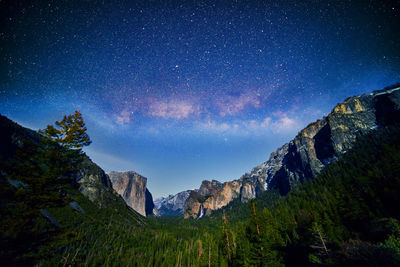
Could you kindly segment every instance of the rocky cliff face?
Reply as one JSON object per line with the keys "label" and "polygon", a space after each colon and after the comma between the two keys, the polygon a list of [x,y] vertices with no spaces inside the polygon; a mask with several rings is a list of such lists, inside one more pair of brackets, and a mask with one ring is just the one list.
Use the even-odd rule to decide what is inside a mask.
{"label": "rocky cliff face", "polygon": [[243,180],[235,180],[231,182],[220,183],[220,182],[215,180],[209,181],[206,180],[202,182],[199,191],[191,191],[189,196],[185,204],[184,214],[184,218],[188,218],[191,217],[196,218],[200,218],[204,215],[209,215],[212,211],[220,208],[228,204],[232,200],[240,196],[243,183]]}
{"label": "rocky cliff face", "polygon": [[178,216],[183,215],[184,206],[187,198],[188,198],[191,191],[187,189],[187,191],[180,192],[174,195],[170,195],[166,197],[162,197],[154,200],[154,203],[156,207],[159,212],[160,216]]}
{"label": "rocky cliff face", "polygon": [[283,156],[280,168],[275,172],[269,174],[266,179],[267,187],[279,190],[284,195],[288,193],[295,184],[304,182],[306,180],[316,177],[325,166],[345,153],[351,148],[359,136],[379,127],[400,121],[400,87],[349,98],[342,103],[338,104],[326,117],[311,124],[301,131],[293,140],[289,142],[287,153]]}
{"label": "rocky cliff face", "polygon": [[114,191],[112,187],[111,182],[109,178],[106,174],[97,164],[93,163],[89,157],[85,157],[78,172],[76,179],[79,184],[79,191],[93,202],[97,203],[101,206],[113,199],[119,198],[121,200],[118,196]]}
{"label": "rocky cliff face", "polygon": [[146,187],[147,185],[147,178],[144,177],[135,172],[131,171],[125,172],[112,172],[108,173],[109,178],[110,177],[112,185],[114,189],[125,201],[128,205],[140,214],[144,216],[151,215],[157,215],[158,213],[155,208],[151,194]]}
{"label": "rocky cliff face", "polygon": [[350,149],[359,136],[381,126],[400,122],[400,87],[397,85],[371,94],[348,98],[344,102],[337,105],[326,117],[311,124],[298,133],[294,139],[281,147],[275,152],[271,153],[269,160],[254,168],[251,172],[244,175],[238,180],[222,184],[216,181],[203,181],[199,191],[190,193],[185,205],[184,218],[192,217],[197,218],[203,214],[207,215],[213,210],[223,207],[233,199],[239,197],[243,203],[255,197],[266,189],[277,189],[283,195],[287,194],[295,185],[317,176],[325,166],[345,153]]}
{"label": "rocky cliff face", "polygon": [[[79,191],[93,202],[102,207],[116,204],[120,206],[126,206],[122,198],[113,190],[110,179],[100,167],[91,161],[91,159],[85,155],[83,161],[79,167],[79,170],[74,177],[79,185]],[[25,128],[12,121],[5,117],[0,115],[0,160],[5,161],[10,158],[13,158],[17,150],[23,147],[24,144],[28,142],[40,145],[41,142],[38,133],[30,129]]]}

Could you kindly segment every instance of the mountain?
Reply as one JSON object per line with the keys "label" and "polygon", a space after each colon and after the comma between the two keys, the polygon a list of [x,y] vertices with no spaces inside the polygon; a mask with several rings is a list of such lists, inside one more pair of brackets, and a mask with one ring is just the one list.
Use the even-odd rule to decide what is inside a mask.
{"label": "mountain", "polygon": [[[117,232],[123,231],[126,235],[139,227],[141,228],[147,223],[145,219],[125,203],[122,197],[117,194],[112,187],[110,179],[101,168],[91,161],[88,156],[82,154],[82,161],[71,159],[71,155],[50,145],[34,131],[23,127],[5,117],[0,114],[0,212],[1,216],[0,225],[0,266],[32,266],[38,263],[39,259],[49,259],[72,244],[83,238],[90,240],[103,238],[98,232],[112,231]],[[57,265],[60,263],[54,262],[47,265]],[[71,161],[78,165],[70,166]]]}
{"label": "mountain", "polygon": [[399,249],[400,233],[399,208],[392,203],[400,203],[400,123],[389,124],[359,136],[351,149],[325,167],[317,177],[310,179],[290,190],[286,196],[280,196],[277,190],[267,190],[249,203],[241,203],[239,199],[235,199],[225,207],[214,212],[209,216],[199,221],[189,220],[188,222],[200,224],[213,222],[217,224],[224,220],[224,226],[228,234],[223,235],[227,243],[237,242],[237,249],[225,250],[225,256],[232,259],[230,266],[241,266],[250,261],[252,266],[400,266],[400,253]]}
{"label": "mountain", "polygon": [[[75,180],[79,186],[78,188],[81,193],[94,203],[101,207],[108,205],[114,205],[114,202],[119,202],[124,201],[134,210],[143,216],[151,214],[158,214],[154,206],[151,194],[146,188],[147,178],[143,177],[136,173],[132,172],[121,173],[115,172],[107,174],[85,154],[77,172],[74,176]],[[0,115],[0,129],[1,133],[0,138],[1,143],[0,152],[2,159],[7,160],[15,155],[17,150],[23,146],[27,142],[31,142],[37,144],[41,143],[38,133],[32,130],[23,127],[17,124],[5,117]],[[110,181],[110,176],[114,180]]]}
{"label": "mountain", "polygon": [[158,215],[158,212],[154,205],[152,196],[147,187],[147,178],[146,178],[135,172],[131,171],[127,171],[125,172],[113,172],[107,173],[111,180],[112,186],[117,193],[122,196],[126,203],[132,208],[139,213],[144,216],[153,215]]}
{"label": "mountain", "polygon": [[[154,220],[145,218],[128,206],[119,194],[109,188],[111,180],[101,169],[86,157],[76,173],[70,176],[60,163],[71,162],[63,153],[48,145],[33,131],[22,127],[0,115],[0,266],[56,266],[62,264],[67,266],[130,265],[172,266],[177,265],[210,266],[315,266],[400,266],[400,214],[396,205],[400,200],[400,125],[398,88],[371,93],[371,102],[360,101],[351,118],[349,111],[340,118],[364,130],[355,133],[354,143],[349,145],[342,141],[332,144],[332,140],[349,140],[344,133],[339,139],[332,129],[335,121],[332,113],[323,119],[332,131],[316,143],[319,130],[302,150],[290,148],[305,138],[303,131],[290,142],[271,154],[270,159],[239,179],[232,182],[204,181],[199,190],[184,192],[155,201],[156,206],[170,202],[172,207],[180,205],[189,192],[188,202],[199,203],[198,214],[200,218],[232,199],[229,204],[201,220],[185,220],[181,218],[158,218]],[[287,194],[273,180],[295,177],[276,174],[290,172],[299,175],[302,161],[289,164],[293,157],[301,152],[306,152],[320,160],[321,164],[327,164],[316,177],[306,178],[304,183],[293,179]],[[344,110],[348,110],[346,106],[358,101],[351,97],[345,101]],[[331,113],[344,109],[339,105]],[[372,114],[374,124],[364,119],[370,118]],[[314,155],[309,151],[313,141]],[[370,103],[371,113],[364,103]],[[256,201],[248,201],[256,195]]]}
{"label": "mountain", "polygon": [[185,218],[198,218],[204,215],[209,215],[212,211],[225,206],[234,199],[240,197],[242,202],[246,202],[268,189],[277,189],[281,195],[285,195],[298,184],[315,177],[331,162],[337,159],[351,149],[358,137],[380,127],[392,124],[400,121],[400,88],[398,84],[379,91],[354,97],[347,98],[344,102],[339,104],[325,117],[309,125],[298,133],[296,137],[288,143],[278,148],[276,152],[271,153],[269,160],[256,167],[249,173],[244,174],[240,179],[229,182],[221,183],[217,181],[203,181],[198,192],[192,191],[185,204],[184,213]]}
{"label": "mountain", "polygon": [[[81,164],[78,168],[78,172],[73,175],[75,180],[79,186],[79,190],[81,193],[99,206],[113,205],[113,202],[119,202],[123,201],[113,189],[110,179],[103,170],[86,155],[84,155]],[[1,144],[0,153],[0,158],[4,161],[12,160],[16,155],[18,150],[23,148],[23,146],[30,142],[40,146],[40,142],[39,134],[31,129],[25,128],[10,120],[0,114],[0,140]]]}
{"label": "mountain", "polygon": [[154,199],[154,203],[161,217],[162,216],[179,216],[183,215],[184,206],[187,198],[188,198],[191,191],[192,190],[187,190],[178,193],[174,195],[170,195],[166,197],[162,197]]}

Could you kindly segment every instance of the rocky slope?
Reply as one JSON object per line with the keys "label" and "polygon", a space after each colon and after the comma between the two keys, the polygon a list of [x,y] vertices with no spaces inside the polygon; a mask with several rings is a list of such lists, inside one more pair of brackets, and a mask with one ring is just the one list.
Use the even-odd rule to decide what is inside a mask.
{"label": "rocky slope", "polygon": [[187,198],[188,198],[191,191],[192,190],[185,190],[187,191],[180,192],[174,195],[170,195],[166,197],[157,198],[153,201],[161,217],[162,216],[178,216],[183,215],[184,206]]}
{"label": "rocky slope", "polygon": [[78,173],[76,178],[79,185],[79,191],[93,202],[97,203],[100,206],[106,205],[113,201],[121,201],[122,199],[116,193],[113,189],[109,178],[103,170],[88,157],[86,156]]}
{"label": "rocky slope", "polygon": [[112,172],[108,173],[109,178],[110,177],[112,185],[114,189],[118,194],[122,196],[126,203],[132,208],[139,213],[144,216],[153,215],[158,215],[158,212],[154,205],[152,196],[147,187],[147,178],[144,177],[135,172],[131,171],[127,171],[125,172]]}
{"label": "rocky slope", "polygon": [[269,160],[254,168],[251,172],[244,175],[239,179],[231,182],[221,183],[217,181],[203,181],[198,192],[192,191],[185,204],[184,217],[198,218],[224,206],[235,198],[240,197],[243,203],[254,198],[261,192],[268,189],[277,189],[283,195],[287,194],[295,185],[317,176],[326,165],[339,157],[352,147],[358,136],[384,125],[400,122],[400,86],[396,85],[376,92],[346,99],[343,103],[338,104],[327,116],[309,125],[298,133],[294,139],[281,147],[275,152],[271,153]]}
{"label": "rocky slope", "polygon": [[[79,167],[79,171],[73,176],[78,184],[78,190],[91,201],[100,207],[124,207],[136,214],[131,208],[127,207],[123,199],[113,190],[111,182],[109,178],[99,166],[92,162],[88,156],[84,155],[83,161]],[[38,133],[30,129],[21,126],[5,117],[0,114],[0,161],[5,162],[11,160],[15,157],[16,152],[26,144],[31,143],[37,144],[40,146],[41,142]]]}
{"label": "rocky slope", "polygon": [[[108,175],[96,164],[87,156],[85,155],[80,167],[74,178],[79,185],[78,190],[85,196],[100,207],[111,206],[118,202],[119,204],[127,202],[129,207],[144,216],[151,214],[157,215],[158,213],[154,206],[151,194],[146,187],[147,179],[137,174],[132,175],[135,177],[129,184],[128,181],[125,185],[130,187],[125,191],[122,190],[123,182],[116,187],[112,183]],[[24,143],[29,142],[40,144],[40,139],[38,133],[30,129],[21,126],[5,117],[0,114],[0,160],[6,160],[13,157],[18,149],[22,147]],[[113,178],[118,175],[114,172]]]}

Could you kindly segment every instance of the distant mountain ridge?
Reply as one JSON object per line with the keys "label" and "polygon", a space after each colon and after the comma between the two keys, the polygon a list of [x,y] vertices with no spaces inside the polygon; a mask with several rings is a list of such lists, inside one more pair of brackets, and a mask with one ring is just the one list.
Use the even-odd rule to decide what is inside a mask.
{"label": "distant mountain ridge", "polygon": [[377,128],[400,121],[400,83],[396,85],[368,94],[348,98],[342,103],[337,104],[327,116],[309,125],[298,133],[293,140],[277,149],[276,152],[271,153],[269,160],[256,167],[249,173],[244,174],[240,179],[229,182],[221,183],[215,180],[211,181],[203,181],[198,191],[192,191],[185,204],[184,213],[184,218],[199,218],[205,215],[209,215],[212,211],[225,206],[235,198],[240,198],[243,203],[254,198],[262,192],[269,189],[276,189],[284,196],[297,184],[316,177],[327,164],[338,158],[351,148],[359,136]]}
{"label": "distant mountain ridge", "polygon": [[191,191],[192,190],[187,190],[178,193],[174,195],[170,195],[166,197],[162,197],[154,199],[154,203],[159,212],[160,216],[179,216],[183,215],[184,206],[187,198],[188,198]]}
{"label": "distant mountain ridge", "polygon": [[[199,218],[225,206],[234,199],[239,198],[243,203],[255,198],[261,193],[269,189],[276,189],[284,196],[297,184],[316,177],[325,166],[351,149],[358,137],[381,126],[389,125],[396,122],[400,122],[400,84],[371,93],[348,98],[342,103],[337,104],[327,116],[310,124],[298,133],[295,138],[272,153],[267,161],[254,168],[248,173],[236,180],[222,183],[216,180],[202,182],[199,190],[189,190],[153,201],[151,194],[147,188],[147,178],[132,171],[106,173],[86,156],[83,161],[75,178],[81,193],[99,206],[109,206],[124,201],[131,208],[143,216],[151,215],[172,216],[182,215],[186,218]],[[0,115],[0,139],[2,143],[0,147],[0,157],[2,161],[12,156],[26,139],[34,143],[41,142],[36,132],[23,127]]]}

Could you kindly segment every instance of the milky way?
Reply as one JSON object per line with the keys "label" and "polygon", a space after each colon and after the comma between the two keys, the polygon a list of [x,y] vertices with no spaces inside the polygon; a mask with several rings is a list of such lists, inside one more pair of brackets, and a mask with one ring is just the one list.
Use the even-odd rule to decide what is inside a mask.
{"label": "milky way", "polygon": [[0,53],[0,112],[23,125],[37,129],[77,109],[81,110],[94,143],[87,150],[88,154],[106,170],[133,169],[148,177],[150,187],[156,195],[175,192],[197,186],[204,179],[234,179],[266,159],[269,153],[293,137],[304,126],[328,113],[336,103],[347,97],[383,88],[400,80],[400,6],[398,1],[308,1],[48,1],[33,1],[30,5],[23,1],[1,1]]}

